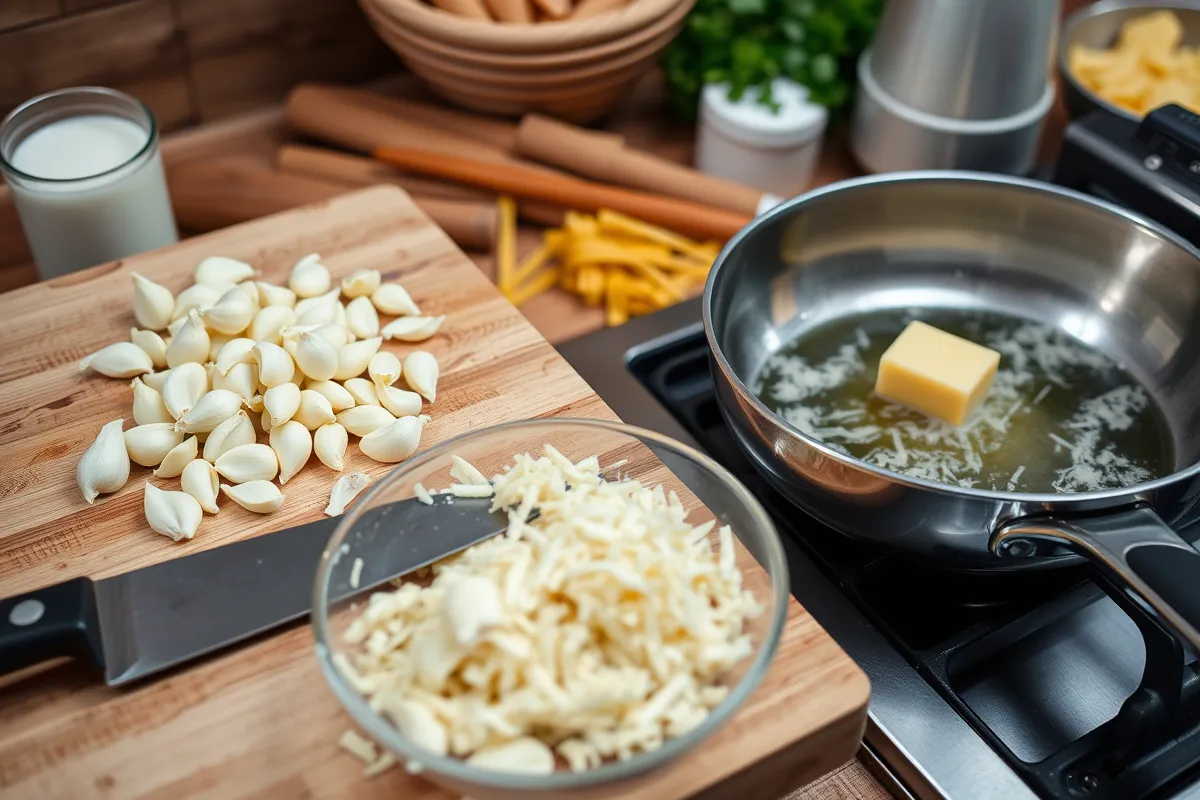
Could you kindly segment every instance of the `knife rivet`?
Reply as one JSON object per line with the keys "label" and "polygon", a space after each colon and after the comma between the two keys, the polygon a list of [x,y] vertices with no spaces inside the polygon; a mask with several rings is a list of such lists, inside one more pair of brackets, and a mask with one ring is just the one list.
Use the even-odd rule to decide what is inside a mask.
{"label": "knife rivet", "polygon": [[14,625],[22,627],[34,624],[41,619],[45,611],[45,606],[41,601],[34,599],[27,599],[14,606],[9,613],[9,621]]}

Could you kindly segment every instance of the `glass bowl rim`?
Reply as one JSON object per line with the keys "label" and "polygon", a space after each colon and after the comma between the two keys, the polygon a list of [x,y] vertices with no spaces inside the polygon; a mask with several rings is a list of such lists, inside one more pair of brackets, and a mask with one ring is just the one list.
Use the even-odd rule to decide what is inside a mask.
{"label": "glass bowl rim", "polygon": [[[787,617],[790,583],[787,562],[777,529],[761,503],[727,469],[697,449],[657,432],[615,421],[573,417],[550,417],[507,422],[467,431],[439,443],[401,463],[381,478],[344,514],[323,551],[315,577],[311,617],[317,659],[328,685],[351,717],[377,741],[428,771],[465,783],[480,784],[507,791],[543,791],[590,787],[623,780],[654,770],[688,752],[727,722],[759,685],[776,653]],[[372,506],[401,475],[448,456],[465,441],[484,438],[500,432],[540,427],[588,427],[662,446],[693,461],[718,480],[743,505],[763,534],[764,568],[771,577],[772,613],[766,633],[743,677],[697,727],[669,740],[654,751],[578,772],[558,770],[547,776],[480,769],[455,756],[439,756],[411,744],[397,729],[369,707],[365,698],[347,683],[334,664],[327,618],[329,574],[342,543],[363,511]]]}

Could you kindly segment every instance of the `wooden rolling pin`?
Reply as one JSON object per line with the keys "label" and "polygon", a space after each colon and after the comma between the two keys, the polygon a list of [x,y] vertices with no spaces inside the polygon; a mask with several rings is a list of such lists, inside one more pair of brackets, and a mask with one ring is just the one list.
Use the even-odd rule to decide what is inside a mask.
{"label": "wooden rolling pin", "polygon": [[764,194],[761,190],[708,175],[691,168],[627,146],[623,142],[601,147],[595,132],[536,114],[527,114],[521,120],[515,140],[515,154],[599,181],[666,195],[755,216]]}
{"label": "wooden rolling pin", "polygon": [[548,175],[515,165],[485,162],[411,147],[382,146],[375,149],[371,154],[379,160],[416,173],[453,180],[510,194],[516,197],[547,202],[582,211],[595,211],[606,208],[694,237],[726,240],[747,224],[754,215],[715,208],[696,203],[563,176]]}
{"label": "wooden rolling pin", "polygon": [[[240,160],[189,161],[169,170],[168,179],[171,198],[177,222],[183,229],[205,232],[343,194],[353,188],[345,184],[304,176],[274,172],[264,165]],[[489,250],[495,243],[498,224],[496,206],[492,203],[413,196],[417,205],[462,248]]]}

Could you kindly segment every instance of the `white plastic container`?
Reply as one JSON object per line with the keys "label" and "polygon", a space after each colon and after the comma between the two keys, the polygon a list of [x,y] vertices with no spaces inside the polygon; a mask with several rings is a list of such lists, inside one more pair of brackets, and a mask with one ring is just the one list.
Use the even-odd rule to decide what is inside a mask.
{"label": "white plastic container", "polygon": [[771,95],[780,108],[776,111],[758,102],[758,89],[748,89],[738,101],[731,101],[728,96],[728,83],[705,85],[701,98],[695,157],[696,167],[705,173],[759,188],[784,198],[791,197],[808,189],[820,153],[822,137],[827,124],[828,114],[825,108],[809,101],[807,88],[787,78],[777,78],[772,82]]}

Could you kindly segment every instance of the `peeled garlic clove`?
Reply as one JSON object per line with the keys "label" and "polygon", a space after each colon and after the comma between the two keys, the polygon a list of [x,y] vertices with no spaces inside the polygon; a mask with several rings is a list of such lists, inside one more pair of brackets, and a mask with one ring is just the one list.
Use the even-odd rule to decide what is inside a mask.
{"label": "peeled garlic clove", "polygon": [[124,432],[125,445],[130,459],[142,466],[153,467],[159,465],[171,450],[183,441],[184,434],[174,430],[174,423],[151,423],[144,425],[139,425]]}
{"label": "peeled garlic clove", "polygon": [[403,373],[410,388],[420,394],[430,402],[434,402],[436,394],[436,385],[439,375],[438,363],[433,355],[426,351],[414,351],[406,356],[403,365]]}
{"label": "peeled garlic clove", "polygon": [[216,303],[220,297],[220,292],[210,286],[203,284],[195,284],[180,292],[175,299],[175,304],[172,316],[172,322],[186,318],[191,309],[201,312]]}
{"label": "peeled garlic clove", "polygon": [[367,368],[370,379],[377,385],[390,386],[398,380],[402,373],[402,365],[398,357],[389,351],[381,351],[372,356]]}
{"label": "peeled garlic clove", "polygon": [[166,341],[169,347],[170,342],[179,331],[188,321],[188,317],[186,314],[183,316],[178,318],[170,323],[167,330],[168,334]]}
{"label": "peeled garlic clove", "polygon": [[221,476],[234,483],[245,483],[251,481],[270,481],[277,475],[279,465],[276,453],[266,444],[252,443],[238,446],[226,451],[215,460],[214,467]]}
{"label": "peeled garlic clove", "polygon": [[339,353],[330,342],[314,333],[301,333],[298,340],[295,353],[295,361],[301,372],[309,378],[319,381],[329,380],[333,378],[339,365]]}
{"label": "peeled garlic clove", "polygon": [[227,341],[218,354],[215,363],[217,370],[222,374],[227,374],[235,364],[252,362],[254,359],[252,351],[256,343],[253,339],[245,337],[238,337]]}
{"label": "peeled garlic clove", "polygon": [[339,321],[337,310],[341,307],[338,289],[332,289],[327,292],[317,296],[299,300],[295,307],[296,321],[300,324],[322,324]]}
{"label": "peeled garlic clove", "polygon": [[209,433],[222,422],[236,414],[243,406],[243,398],[235,392],[225,389],[215,389],[204,394],[176,423],[176,429],[185,433]]}
{"label": "peeled garlic clove", "polygon": [[282,486],[304,467],[312,453],[313,447],[313,436],[307,428],[295,419],[271,428],[269,435],[269,445],[276,455],[279,465],[279,481]]}
{"label": "peeled garlic clove", "polygon": [[338,365],[333,378],[339,380],[345,380],[357,377],[366,371],[371,358],[377,353],[383,340],[378,337],[375,337],[347,344],[338,351]]}
{"label": "peeled garlic clove", "polygon": [[210,331],[209,335],[210,341],[210,349],[207,361],[212,362],[216,361],[221,351],[228,342],[233,340],[234,337]]}
{"label": "peeled garlic clove", "polygon": [[320,261],[320,256],[316,254],[309,254],[300,259],[294,266],[288,280],[288,287],[298,298],[307,298],[320,295],[330,290],[332,279],[328,269]]}
{"label": "peeled garlic clove", "polygon": [[300,403],[292,418],[311,431],[335,420],[335,413],[327,398],[317,391],[310,389],[305,389],[300,392]]}
{"label": "peeled garlic clove", "polygon": [[297,299],[295,293],[285,287],[259,281],[255,284],[258,290],[259,298],[260,307],[278,306],[293,307]]}
{"label": "peeled garlic clove", "polygon": [[348,433],[344,426],[336,422],[331,422],[317,428],[313,436],[313,448],[319,460],[328,467],[339,472],[343,469],[344,458],[348,445]]}
{"label": "peeled garlic clove", "polygon": [[409,294],[401,285],[393,283],[383,284],[371,294],[371,301],[380,313],[395,316],[420,316],[420,310]]}
{"label": "peeled garlic clove", "polygon": [[162,371],[147,373],[139,377],[145,385],[161,393],[163,387],[167,378],[172,370],[167,369]]}
{"label": "peeled garlic clove", "polygon": [[360,450],[366,455],[374,460],[386,463],[400,462],[415,453],[419,446],[421,431],[430,418],[424,414],[420,416],[408,416],[397,419],[389,425],[377,429],[363,436],[359,443]]}
{"label": "peeled garlic clove", "polygon": [[217,503],[217,496],[219,488],[218,475],[213,467],[206,459],[196,459],[186,464],[181,473],[181,486],[182,490],[196,499],[204,512],[211,514],[217,514],[219,510]]}
{"label": "peeled garlic clove", "polygon": [[259,418],[258,426],[261,431],[268,434],[272,426],[269,411],[263,410]]}
{"label": "peeled garlic clove", "polygon": [[352,472],[339,477],[331,489],[330,501],[324,511],[327,516],[335,516],[343,513],[345,509],[370,482],[369,476],[361,472]]}
{"label": "peeled garlic clove", "polygon": [[391,386],[376,384],[375,388],[378,395],[380,405],[396,417],[412,416],[420,413],[422,406],[422,397],[415,392],[404,390]]}
{"label": "peeled garlic clove", "polygon": [[333,413],[355,406],[356,402],[353,396],[345,387],[333,381],[316,381],[308,380],[305,385],[306,389],[317,392],[325,398],[329,404]]}
{"label": "peeled garlic clove", "polygon": [[371,381],[361,378],[353,378],[348,380],[344,381],[343,386],[355,401],[355,405],[381,405],[375,386]]}
{"label": "peeled garlic clove", "polygon": [[169,289],[135,272],[131,274],[134,284],[134,313],[139,325],[153,331],[164,330],[172,320],[175,306],[175,298]]}
{"label": "peeled garlic clove", "polygon": [[345,326],[336,322],[330,322],[322,324],[315,328],[312,332],[330,342],[337,350],[354,340]]}
{"label": "peeled garlic clove", "polygon": [[160,393],[151,388],[140,378],[134,378],[130,385],[133,392],[133,417],[137,425],[156,423],[174,423],[174,418],[168,410]]}
{"label": "peeled garlic clove", "polygon": [[204,443],[203,458],[209,462],[215,462],[221,455],[237,446],[254,443],[256,439],[256,432],[247,412],[243,409],[221,423],[211,431]]}
{"label": "peeled garlic clove", "polygon": [[380,335],[380,327],[378,314],[369,297],[363,296],[358,296],[345,306],[346,326],[357,338],[368,338]]}
{"label": "peeled garlic clove", "polygon": [[186,362],[170,370],[161,392],[164,403],[173,417],[178,420],[191,409],[209,389],[206,367],[194,362]]}
{"label": "peeled garlic clove", "polygon": [[205,257],[196,267],[194,271],[194,281],[198,284],[218,285],[235,284],[253,277],[255,272],[252,266],[244,262],[231,258],[219,256]]}
{"label": "peeled garlic clove", "polygon": [[172,478],[181,475],[183,470],[189,463],[197,458],[198,449],[198,440],[196,436],[190,436],[178,445],[171,449],[163,459],[158,468],[154,470],[153,475],[160,478]]}
{"label": "peeled garlic clove", "polygon": [[167,367],[166,354],[166,344],[160,335],[154,331],[132,328],[130,332],[130,340],[144,351],[150,358],[154,369],[161,369]]}
{"label": "peeled garlic clove", "polygon": [[79,362],[79,371],[90,369],[108,377],[119,378],[130,378],[151,372],[154,366],[150,356],[140,347],[132,342],[115,342],[86,357]]}
{"label": "peeled garlic clove", "polygon": [[281,425],[291,419],[299,408],[301,397],[301,389],[292,382],[286,382],[270,388],[263,395],[264,410],[270,415],[271,427]]}
{"label": "peeled garlic clove", "polygon": [[184,363],[195,363],[202,364],[209,359],[211,345],[210,338],[204,323],[196,311],[192,309],[183,325],[173,337],[167,349],[167,364],[173,368]]}
{"label": "peeled garlic clove", "polygon": [[264,307],[256,313],[251,322],[247,331],[249,338],[256,341],[268,341],[281,346],[283,338],[280,331],[296,322],[296,314],[290,307],[281,305]]}
{"label": "peeled garlic clove", "polygon": [[349,298],[357,298],[370,295],[381,285],[381,273],[377,270],[359,269],[341,280],[341,291]]}
{"label": "peeled garlic clove", "polygon": [[144,512],[151,529],[176,541],[192,538],[199,526],[203,516],[203,512],[198,500],[183,491],[164,491],[146,481],[144,496]]}
{"label": "peeled garlic clove", "polygon": [[378,405],[356,405],[355,407],[339,412],[336,416],[336,421],[345,427],[347,431],[357,436],[365,436],[374,431],[392,424],[396,419],[390,412]]}
{"label": "peeled garlic clove", "polygon": [[235,335],[245,330],[253,319],[257,310],[249,295],[240,287],[236,286],[223,294],[216,304],[205,310],[201,315],[206,326],[220,333],[228,335]]}
{"label": "peeled garlic clove", "polygon": [[427,706],[419,702],[410,700],[397,700],[385,703],[383,710],[391,719],[401,734],[414,744],[437,755],[446,755],[448,750],[448,739],[446,730]]}
{"label": "peeled garlic clove", "polygon": [[307,379],[305,375],[298,369],[294,369],[293,377],[290,380],[291,383],[295,384],[299,389]]}
{"label": "peeled garlic clove", "polygon": [[280,346],[267,342],[257,342],[252,350],[252,354],[258,370],[260,384],[269,389],[288,382],[292,379],[295,369],[295,364],[291,356]]}
{"label": "peeled garlic clove", "polygon": [[445,320],[445,315],[436,317],[402,317],[395,320],[383,328],[382,334],[383,338],[409,342],[417,342],[425,340],[433,336]]}
{"label": "peeled garlic clove", "polygon": [[258,382],[256,368],[253,363],[240,363],[232,366],[227,374],[222,375],[214,365],[210,365],[212,390],[223,389],[234,392],[240,396],[245,402],[249,402],[256,393]]}
{"label": "peeled garlic clove", "polygon": [[119,419],[103,425],[97,437],[77,464],[76,476],[77,484],[86,502],[92,505],[99,494],[116,492],[127,482],[130,470],[130,461],[122,431],[123,419]]}
{"label": "peeled garlic clove", "polygon": [[555,770],[555,756],[548,746],[538,739],[530,737],[521,737],[500,745],[479,750],[466,759],[467,764],[486,770],[531,774],[552,774]]}
{"label": "peeled garlic clove", "polygon": [[227,484],[221,484],[221,491],[242,507],[251,512],[263,514],[272,513],[280,508],[286,498],[274,484],[266,480],[256,480],[232,486]]}

